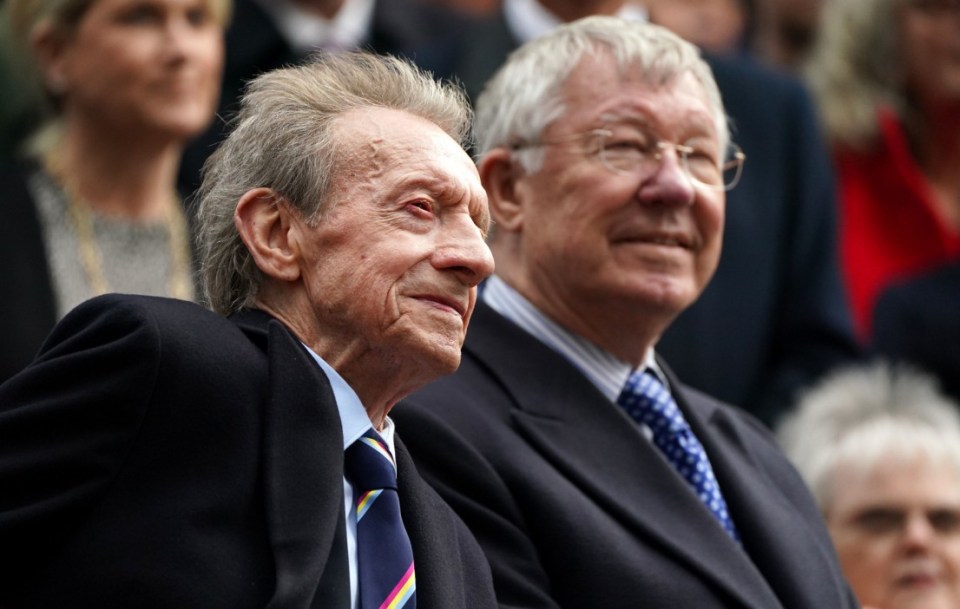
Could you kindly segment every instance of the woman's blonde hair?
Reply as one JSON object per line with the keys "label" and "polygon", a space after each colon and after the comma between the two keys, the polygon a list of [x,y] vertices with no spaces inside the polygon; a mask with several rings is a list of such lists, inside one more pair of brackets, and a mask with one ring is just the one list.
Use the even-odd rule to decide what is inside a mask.
{"label": "woman's blonde hair", "polygon": [[903,73],[897,22],[901,0],[832,0],[826,3],[822,17],[820,38],[805,69],[805,75],[818,102],[826,133],[833,143],[856,147],[869,146],[878,134],[877,110],[886,106],[902,117],[907,107],[903,83]]}
{"label": "woman's blonde hair", "polygon": [[[32,48],[32,38],[39,27],[51,27],[58,36],[65,37],[70,35],[96,0],[5,0],[0,8],[0,81],[3,85],[5,98],[0,104],[0,120],[4,121],[4,130],[10,132],[11,123],[28,124],[37,129],[43,129],[55,122],[59,112],[56,92],[49,91]],[[225,28],[228,23],[232,9],[232,0],[205,0],[215,20]],[[41,136],[30,147],[42,147],[49,138]]]}

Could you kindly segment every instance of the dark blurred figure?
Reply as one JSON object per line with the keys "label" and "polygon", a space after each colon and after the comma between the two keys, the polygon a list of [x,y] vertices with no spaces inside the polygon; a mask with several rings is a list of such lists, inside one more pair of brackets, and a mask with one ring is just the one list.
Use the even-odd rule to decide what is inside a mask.
{"label": "dark blurred figure", "polygon": [[[14,34],[8,19],[4,17],[0,26],[0,85],[5,93],[0,98],[0,155],[6,157],[15,155],[29,135],[35,129],[42,119],[45,101],[42,88],[37,86],[29,71],[23,69],[20,61],[22,37]],[[0,11],[4,11],[5,2],[0,1]]]}
{"label": "dark blurred figure", "polygon": [[229,120],[236,112],[245,83],[262,72],[283,66],[300,63],[314,51],[332,52],[361,49],[417,59],[415,50],[428,55],[444,56],[444,40],[454,38],[464,24],[464,16],[447,8],[419,0],[234,0],[234,16],[226,33],[226,59],[217,121],[186,149],[179,179],[181,192],[192,193],[199,187],[202,164],[226,133]]}
{"label": "dark blurred figure", "polygon": [[453,8],[462,12],[477,16],[488,16],[496,11],[499,3],[498,0],[428,0],[433,4],[440,5]]}
{"label": "dark blurred figure", "polygon": [[[791,72],[799,72],[810,55],[816,43],[821,25],[821,14],[824,6],[830,0],[758,0],[756,10],[756,27],[750,47],[755,54],[764,61],[781,69]],[[848,0],[836,0],[843,3]]]}
{"label": "dark blurred figure", "polygon": [[754,20],[754,4],[752,0],[648,0],[646,4],[650,14],[650,20],[666,27],[706,51],[719,54],[738,54],[746,51],[751,37],[752,24]]}
{"label": "dark blurred figure", "polygon": [[904,282],[893,284],[878,299],[874,314],[872,346],[877,353],[890,358],[909,362],[936,376],[944,390],[960,402],[960,263],[953,263]]}
{"label": "dark blurred figure", "polygon": [[[729,193],[723,252],[717,273],[700,298],[677,318],[656,346],[691,386],[743,407],[771,425],[792,404],[796,391],[836,365],[849,361],[858,355],[839,276],[835,247],[835,193],[829,158],[808,96],[799,82],[744,59],[733,60],[707,56],[733,124],[733,137],[750,159],[739,185]],[[517,45],[547,32],[561,22],[592,14],[616,14],[629,19],[644,18],[644,5],[616,0],[569,2],[558,0],[506,0],[497,17],[473,25],[455,59],[454,73],[462,80],[472,98]]]}
{"label": "dark blurred figure", "polygon": [[906,368],[889,366],[881,362],[869,367],[838,371],[807,393],[778,433],[784,448],[809,484],[825,518],[845,574],[864,609],[956,609],[960,604],[960,406],[939,392],[932,378]]}
{"label": "dark blurred figure", "polygon": [[866,342],[871,332],[871,315],[878,296],[891,284],[960,258],[960,3],[956,0],[865,0],[861,2],[832,2],[826,5],[821,43],[809,67],[809,80],[817,96],[835,156],[840,188],[841,261],[858,335]]}
{"label": "dark blurred figure", "polygon": [[4,347],[0,352],[0,383],[28,363],[55,322],[81,301],[109,291],[195,298],[190,232],[176,187],[176,172],[185,143],[209,125],[216,105],[223,59],[223,34],[230,7],[229,0],[8,0],[3,7],[3,23],[9,44],[6,64],[20,77],[24,87],[35,87],[35,93],[23,92],[45,102],[37,111],[41,123],[32,136],[24,156],[0,162],[4,218],[0,225],[0,279],[4,293],[0,306]]}

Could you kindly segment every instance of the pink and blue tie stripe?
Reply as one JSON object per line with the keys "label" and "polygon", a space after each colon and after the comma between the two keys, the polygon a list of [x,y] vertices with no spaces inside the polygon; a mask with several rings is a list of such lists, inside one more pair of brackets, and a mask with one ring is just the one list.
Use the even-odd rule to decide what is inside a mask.
{"label": "pink and blue tie stripe", "polygon": [[359,605],[360,609],[416,609],[416,581],[412,547],[401,518],[395,462],[387,446],[372,428],[347,449],[345,457],[345,474],[355,489],[356,499]]}

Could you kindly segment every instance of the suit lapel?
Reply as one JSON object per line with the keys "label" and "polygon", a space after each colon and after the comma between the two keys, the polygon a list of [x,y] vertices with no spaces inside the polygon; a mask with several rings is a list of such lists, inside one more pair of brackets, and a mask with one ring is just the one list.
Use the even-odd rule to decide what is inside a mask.
{"label": "suit lapel", "polygon": [[484,363],[512,395],[518,408],[511,414],[518,429],[544,458],[637,536],[659,546],[687,564],[697,577],[708,579],[749,606],[772,608],[781,606],[751,561],[728,537],[652,443],[644,438],[632,420],[598,391],[589,381],[562,357],[485,306],[478,303],[465,349]]}
{"label": "suit lapel", "polygon": [[451,563],[450,557],[456,553],[451,550],[458,547],[458,541],[449,534],[451,527],[435,519],[445,517],[431,502],[431,492],[417,472],[411,457],[398,437],[395,443],[398,472],[398,490],[404,524],[411,539],[417,574],[417,606],[423,608],[460,606],[461,602],[454,604],[452,600],[455,596],[454,590],[459,587],[460,577],[452,578],[457,566]]}
{"label": "suit lapel", "polygon": [[[336,538],[343,537],[343,449],[341,425],[330,385],[320,369],[291,334],[280,324],[261,312],[249,311],[232,317],[255,342],[265,347],[268,361],[269,380],[264,417],[263,465],[264,487],[268,532],[276,566],[276,589],[268,607],[272,609],[309,608],[322,578],[321,593],[330,596],[319,605],[326,607],[349,607],[349,593],[345,551]],[[328,574],[329,569],[342,573],[342,577]]]}
{"label": "suit lapel", "polygon": [[[835,576],[835,572],[818,567],[835,563],[834,551],[828,539],[808,525],[808,520],[792,501],[778,490],[779,486],[768,475],[764,464],[756,461],[755,452],[744,442],[737,423],[730,414],[718,408],[713,401],[681,388],[680,393],[681,404],[695,432],[702,438],[727,503],[735,517],[745,545],[757,566],[786,606],[808,607],[818,602],[810,596],[810,590],[842,590],[845,586],[843,582],[827,585],[823,578]],[[672,385],[678,386],[675,377],[666,369]],[[790,548],[790,560],[783,557],[783,548]],[[847,600],[839,596],[835,601],[839,607]],[[809,513],[816,513],[816,507],[811,503]]]}

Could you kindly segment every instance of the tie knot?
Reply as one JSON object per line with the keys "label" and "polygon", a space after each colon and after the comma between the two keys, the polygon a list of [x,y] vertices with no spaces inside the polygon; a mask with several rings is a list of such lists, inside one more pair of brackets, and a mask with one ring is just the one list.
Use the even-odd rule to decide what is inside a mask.
{"label": "tie knot", "polygon": [[671,395],[664,385],[649,368],[631,375],[617,401],[633,419],[647,426],[652,431],[653,441],[673,467],[692,488],[700,499],[733,539],[739,543],[739,537],[720,490],[708,456]]}
{"label": "tie knot", "polygon": [[371,428],[360,438],[348,447],[345,454],[345,475],[358,492],[365,492],[377,489],[397,489],[396,466],[392,455],[382,438]]}
{"label": "tie knot", "polygon": [[634,419],[645,424],[657,435],[665,431],[675,434],[688,428],[687,422],[667,389],[648,367],[642,371],[636,371],[629,377],[617,401]]}

